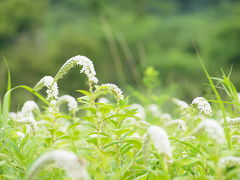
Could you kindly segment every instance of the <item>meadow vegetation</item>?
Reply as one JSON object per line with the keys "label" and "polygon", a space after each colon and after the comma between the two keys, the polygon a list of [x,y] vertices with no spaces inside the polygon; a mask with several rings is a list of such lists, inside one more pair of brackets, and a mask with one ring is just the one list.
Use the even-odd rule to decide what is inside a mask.
{"label": "meadow vegetation", "polygon": [[[131,96],[127,96],[118,86],[112,83],[100,84],[92,61],[86,57],[78,55],[71,58],[64,63],[55,76],[45,76],[33,87],[23,85],[11,88],[11,81],[10,72],[8,76],[8,90],[4,96],[0,110],[0,175],[1,179],[75,179],[82,179],[143,180],[175,179],[173,180],[190,179],[212,180],[235,179],[240,179],[240,124],[239,109],[240,101],[238,92],[228,76],[223,73],[222,78],[211,78],[201,59],[200,60],[206,76],[213,91],[206,97],[196,97],[188,103],[173,97],[171,102],[172,106],[171,114],[165,112],[158,103],[163,101],[162,96],[154,93],[158,74],[154,68],[149,68],[145,71],[143,81],[148,93],[143,95],[138,91],[132,89],[132,96],[136,96],[138,103],[131,100]],[[77,90],[78,95],[77,99],[67,94],[59,94],[58,86],[63,78],[75,67],[79,68],[81,74],[78,78],[85,76],[87,89]],[[14,112],[10,112],[11,96],[15,96],[20,89],[24,89],[37,98],[28,99]]]}

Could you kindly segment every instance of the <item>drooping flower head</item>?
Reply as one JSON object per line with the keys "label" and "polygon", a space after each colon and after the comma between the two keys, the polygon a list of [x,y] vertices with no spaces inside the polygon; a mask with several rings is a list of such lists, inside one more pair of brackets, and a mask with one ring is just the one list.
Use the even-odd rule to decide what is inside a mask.
{"label": "drooping flower head", "polygon": [[47,87],[47,92],[46,90],[47,95],[47,99],[57,99],[58,97],[58,87],[57,82],[54,82],[54,80],[52,76],[46,76],[44,77],[35,85],[34,89],[37,91],[41,90],[43,87]]}
{"label": "drooping flower head", "polygon": [[200,123],[198,125],[194,132],[194,134],[197,134],[204,131],[205,132],[207,133],[209,138],[211,138],[220,144],[224,143],[225,141],[225,135],[224,130],[220,124],[215,120],[211,119],[208,119],[204,120]]}
{"label": "drooping flower head", "polygon": [[84,73],[88,78],[88,80],[92,83],[96,84],[98,83],[98,79],[96,77],[96,73],[94,67],[94,66],[91,60],[84,56],[77,55],[79,56],[75,56],[67,60],[60,69],[56,75],[54,79],[56,82],[60,79],[73,67],[78,65],[82,67],[80,71],[80,73]]}
{"label": "drooping flower head", "polygon": [[149,137],[158,153],[161,154],[165,155],[169,158],[173,157],[172,156],[172,152],[170,143],[169,138],[165,130],[160,127],[153,125],[155,126],[151,126],[148,128],[146,137]]}
{"label": "drooping flower head", "polygon": [[197,109],[201,112],[199,113],[202,113],[206,115],[212,115],[212,110],[210,105],[207,100],[202,97],[198,97],[196,98],[192,101],[192,105],[196,105]]}
{"label": "drooping flower head", "polygon": [[104,97],[100,97],[102,98],[99,98],[97,102],[99,103],[108,104],[109,102],[110,101],[106,98]]}
{"label": "drooping flower head", "polygon": [[158,117],[158,119],[161,115],[161,112],[158,106],[159,105],[153,104],[151,104],[147,106],[148,112],[149,110],[154,117]]}
{"label": "drooping flower head", "polygon": [[180,111],[186,111],[189,107],[189,105],[184,101],[174,98],[172,100],[180,109]]}
{"label": "drooping flower head", "polygon": [[60,97],[59,97],[56,103],[56,106],[59,107],[62,103],[67,102],[69,112],[70,111],[72,111],[76,109],[77,107],[77,102],[74,97],[73,97],[69,95],[64,95]]}
{"label": "drooping flower head", "polygon": [[21,110],[22,113],[25,114],[31,113],[31,112],[35,110],[39,111],[38,105],[33,101],[26,101],[23,106]]}
{"label": "drooping flower head", "polygon": [[93,93],[97,94],[95,95],[98,96],[102,94],[112,93],[118,101],[119,100],[123,100],[124,98],[122,91],[117,85],[110,83],[106,83],[108,84],[103,84],[99,86],[96,87],[96,91]]}
{"label": "drooping flower head", "polygon": [[38,172],[41,167],[46,164],[46,163],[55,162],[57,166],[64,169],[66,173],[71,179],[76,180],[84,180],[88,179],[88,174],[85,166],[78,158],[74,153],[69,151],[63,150],[55,150],[48,152],[39,157],[33,164],[30,169],[28,173],[27,178],[28,180],[33,179],[34,175]]}

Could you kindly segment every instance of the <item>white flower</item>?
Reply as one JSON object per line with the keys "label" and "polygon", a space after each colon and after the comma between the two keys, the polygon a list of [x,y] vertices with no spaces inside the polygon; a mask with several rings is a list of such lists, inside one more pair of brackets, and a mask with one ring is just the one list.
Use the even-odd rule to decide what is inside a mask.
{"label": "white flower", "polygon": [[128,109],[132,110],[136,109],[136,114],[135,115],[136,117],[142,119],[140,120],[145,120],[146,116],[145,110],[142,105],[138,104],[133,104],[129,106]]}
{"label": "white flower", "polygon": [[14,120],[18,119],[17,118],[17,113],[13,112],[9,112],[8,114],[8,118]]}
{"label": "white flower", "polygon": [[25,134],[19,131],[16,132],[16,133],[19,138],[20,136],[20,139],[23,139],[25,136]]}
{"label": "white flower", "polygon": [[33,110],[35,110],[39,111],[38,105],[33,101],[26,101],[23,106],[21,110],[21,111],[23,114],[27,114],[33,112]]}
{"label": "white flower", "polygon": [[180,130],[186,131],[187,128],[186,125],[185,121],[184,121],[180,119],[176,119],[178,120],[173,120],[169,121],[164,125],[168,126],[177,125]]}
{"label": "white flower", "polygon": [[160,118],[161,119],[163,119],[165,121],[170,121],[172,119],[171,115],[167,113],[163,113]]}
{"label": "white flower", "polygon": [[122,91],[119,87],[114,84],[110,83],[106,83],[108,84],[103,84],[97,87],[96,88],[98,89],[94,92],[98,95],[105,94],[109,92],[113,94],[116,98],[118,100],[123,100],[124,98]]}
{"label": "white flower", "polygon": [[67,60],[60,69],[55,77],[55,81],[57,81],[63,77],[71,68],[77,65],[83,66],[82,67],[79,73],[83,73],[87,76],[89,81],[95,84],[99,83],[98,82],[98,79],[96,77],[96,73],[94,67],[94,66],[91,60],[84,56],[77,55],[79,56],[75,56]]}
{"label": "white flower", "polygon": [[221,158],[219,162],[219,166],[223,168],[234,166],[240,166],[240,157],[230,156],[222,158]]}
{"label": "white flower", "polygon": [[51,99],[52,98],[57,99],[58,97],[58,86],[56,82],[54,80],[52,76],[47,76],[43,77],[35,86],[34,89],[37,91],[41,90],[42,88],[46,86],[47,87],[47,91],[46,92],[48,97],[47,98],[47,99]]}
{"label": "white flower", "polygon": [[71,111],[75,110],[76,109],[78,105],[77,106],[77,102],[74,97],[73,97],[69,95],[64,95],[60,97],[59,97],[56,103],[56,106],[59,107],[62,103],[67,102],[68,104],[68,110]]}
{"label": "white flower", "polygon": [[162,127],[154,126],[150,126],[147,131],[147,135],[153,143],[155,147],[159,154],[163,154],[170,158],[172,157],[172,152],[170,142],[167,134],[164,129],[160,128]]}
{"label": "white flower", "polygon": [[192,105],[196,105],[198,109],[200,112],[201,113],[202,113],[206,115],[212,115],[212,112],[211,107],[207,100],[202,97],[198,97],[196,98],[192,101]]}
{"label": "white flower", "polygon": [[174,98],[172,99],[175,104],[179,107],[181,111],[187,111],[185,110],[189,109],[189,105],[184,101]]}
{"label": "white flower", "polygon": [[99,103],[108,104],[109,102],[110,101],[106,98],[103,97],[99,98],[97,102]]}
{"label": "white flower", "polygon": [[154,117],[160,117],[161,116],[161,112],[158,106],[159,105],[153,104],[151,104],[147,106],[147,108],[151,113]]}
{"label": "white flower", "polygon": [[54,162],[60,167],[64,169],[68,176],[74,180],[84,180],[88,179],[88,174],[85,166],[78,158],[73,152],[62,150],[54,150],[49,152],[48,152],[39,157],[33,164],[29,171],[27,180],[28,179],[32,179],[33,177],[42,166],[49,162]]}
{"label": "white flower", "polygon": [[212,119],[208,119],[204,120],[200,123],[198,125],[194,132],[194,134],[196,134],[200,132],[205,131],[208,135],[211,138],[220,144],[225,142],[225,134],[223,129],[221,125],[216,121]]}
{"label": "white flower", "polygon": [[232,138],[233,141],[239,143],[240,143],[240,135],[233,135]]}
{"label": "white flower", "polygon": [[17,122],[22,123],[29,123],[35,126],[37,125],[37,123],[34,117],[33,113],[24,114],[20,112],[16,114],[18,114],[17,120],[16,118]]}
{"label": "white flower", "polygon": [[236,126],[240,125],[240,118],[238,117],[236,118],[232,118],[234,119],[228,118],[227,117],[227,122],[229,125]]}

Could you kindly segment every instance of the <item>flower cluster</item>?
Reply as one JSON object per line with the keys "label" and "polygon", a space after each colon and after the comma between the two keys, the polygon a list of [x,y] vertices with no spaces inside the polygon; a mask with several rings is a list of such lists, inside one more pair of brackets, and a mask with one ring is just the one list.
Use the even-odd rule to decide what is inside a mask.
{"label": "flower cluster", "polygon": [[159,105],[153,104],[151,104],[147,106],[147,110],[151,112],[151,113],[154,117],[159,118],[161,116],[161,112],[158,106]]}
{"label": "flower cluster", "polygon": [[82,70],[81,68],[80,73],[84,73],[88,78],[88,80],[92,83],[96,84],[98,83],[98,79],[96,77],[96,73],[94,67],[94,66],[91,60],[84,56],[83,56],[77,55],[79,56],[75,56],[67,60],[60,69],[55,77],[55,79],[53,80],[57,81],[63,77],[71,68],[77,65],[78,65],[82,66]]}
{"label": "flower cluster", "polygon": [[60,97],[59,97],[56,103],[56,107],[59,107],[62,103],[67,102],[68,108],[69,111],[73,111],[73,110],[77,109],[77,102],[74,97],[73,97],[69,95],[64,95]]}
{"label": "flower cluster", "polygon": [[202,97],[198,97],[196,98],[192,101],[192,105],[196,105],[198,110],[201,112],[199,113],[202,113],[206,115],[212,115],[212,110],[210,105],[207,100]]}
{"label": "flower cluster", "polygon": [[33,113],[31,112],[35,110],[39,111],[38,105],[33,101],[26,101],[23,106],[21,110],[22,113],[24,114]]}
{"label": "flower cluster", "polygon": [[174,98],[172,99],[175,104],[180,108],[180,111],[187,111],[185,110],[189,109],[189,105],[184,101]]}
{"label": "flower cluster", "polygon": [[95,95],[96,94],[98,96],[102,94],[105,94],[109,92],[113,94],[117,100],[123,100],[124,98],[122,91],[117,85],[110,83],[106,83],[108,84],[103,84],[99,86],[96,87]]}
{"label": "flower cluster", "polygon": [[208,119],[204,120],[200,123],[198,125],[194,132],[196,134],[202,131],[205,131],[208,135],[211,138],[220,144],[224,143],[225,141],[225,134],[223,129],[221,125],[216,121],[212,119]]}
{"label": "flower cluster", "polygon": [[236,142],[240,144],[240,135],[233,135],[232,137],[232,141]]}
{"label": "flower cluster", "polygon": [[232,118],[234,119],[228,118],[227,119],[227,123],[232,126],[235,126],[240,125],[240,118],[239,117],[237,118]]}
{"label": "flower cluster", "polygon": [[34,176],[39,170],[43,165],[49,162],[55,162],[59,168],[60,167],[63,168],[71,179],[76,180],[84,180],[88,179],[88,174],[85,166],[74,153],[69,151],[63,150],[55,150],[48,152],[39,157],[33,164],[28,174],[27,179],[32,179]]}
{"label": "flower cluster", "polygon": [[172,152],[170,142],[167,134],[164,129],[160,128],[162,127],[154,126],[150,126],[147,131],[147,133],[146,137],[150,137],[150,139],[155,147],[155,149],[159,152],[157,153],[165,155],[169,158],[172,158]]}
{"label": "flower cluster", "polygon": [[58,87],[57,82],[55,82],[53,77],[51,76],[46,76],[44,77],[35,85],[34,89],[37,91],[41,90],[42,88],[46,86],[47,88],[47,92],[46,90],[47,95],[47,99],[57,99],[58,97]]}

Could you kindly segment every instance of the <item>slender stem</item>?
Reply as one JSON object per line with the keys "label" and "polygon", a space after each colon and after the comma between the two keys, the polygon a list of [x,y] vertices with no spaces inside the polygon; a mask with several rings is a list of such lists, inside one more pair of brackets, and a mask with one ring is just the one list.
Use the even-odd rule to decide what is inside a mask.
{"label": "slender stem", "polygon": [[98,116],[97,109],[95,102],[95,98],[93,92],[93,87],[91,82],[89,81],[88,80],[89,90],[91,94],[91,99],[90,101],[92,102],[90,102],[92,106],[93,106],[95,110],[95,114],[97,126],[97,129],[96,127],[98,135],[97,140],[98,147],[101,151],[102,146],[101,148],[101,137],[100,139],[101,131],[101,121]]}

